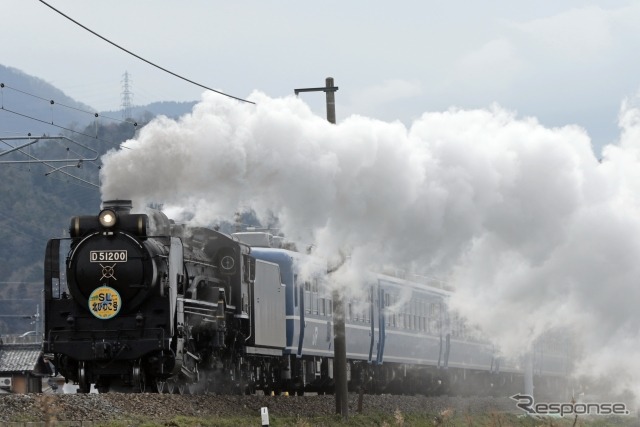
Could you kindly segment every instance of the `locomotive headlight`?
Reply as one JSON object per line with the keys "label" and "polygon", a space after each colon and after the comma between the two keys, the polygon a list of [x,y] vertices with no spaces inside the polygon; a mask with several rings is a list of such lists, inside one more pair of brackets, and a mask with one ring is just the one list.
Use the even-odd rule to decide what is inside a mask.
{"label": "locomotive headlight", "polygon": [[106,228],[110,228],[114,226],[116,222],[116,215],[114,211],[108,209],[102,210],[99,215],[99,221],[102,226]]}

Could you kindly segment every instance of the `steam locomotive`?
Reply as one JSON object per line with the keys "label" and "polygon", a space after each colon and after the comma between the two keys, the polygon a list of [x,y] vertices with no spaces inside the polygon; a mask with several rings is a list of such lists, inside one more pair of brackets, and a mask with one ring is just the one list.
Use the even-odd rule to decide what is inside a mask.
{"label": "steam locomotive", "polygon": [[[98,215],[72,217],[69,238],[49,240],[45,258],[45,325],[44,348],[60,374],[77,385],[79,392],[88,392],[93,383],[98,391],[252,393],[258,390],[268,393],[333,392],[333,309],[326,263],[285,248],[269,233],[249,232],[227,235],[217,230],[185,227],[171,222],[160,210],[149,214],[131,214],[131,201],[107,201]],[[488,341],[467,332],[464,323],[447,310],[448,291],[414,280],[376,273],[360,298],[345,301],[348,388],[376,392],[437,394],[468,391],[506,393],[521,391],[525,366],[519,361],[502,360]],[[561,387],[570,369],[570,355],[563,339],[544,339],[535,348],[530,366],[539,387]]]}

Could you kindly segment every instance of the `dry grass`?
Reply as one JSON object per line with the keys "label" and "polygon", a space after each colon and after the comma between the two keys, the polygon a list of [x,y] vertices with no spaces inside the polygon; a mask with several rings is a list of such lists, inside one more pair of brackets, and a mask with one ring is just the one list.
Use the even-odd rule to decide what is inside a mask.
{"label": "dry grass", "polygon": [[57,421],[57,417],[59,409],[55,407],[54,402],[54,396],[52,395],[43,394],[37,396],[37,400],[36,405],[40,410],[44,416],[45,427],[54,426]]}
{"label": "dry grass", "polygon": [[433,422],[434,426],[444,426],[449,425],[450,421],[453,417],[455,413],[455,412],[452,408],[448,408],[444,410],[434,418]]}

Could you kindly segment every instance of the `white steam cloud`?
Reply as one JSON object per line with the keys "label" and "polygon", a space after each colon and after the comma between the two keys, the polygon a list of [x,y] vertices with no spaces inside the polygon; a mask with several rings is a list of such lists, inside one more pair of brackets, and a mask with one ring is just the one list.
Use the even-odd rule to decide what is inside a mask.
{"label": "white steam cloud", "polygon": [[605,148],[602,160],[594,156],[588,135],[579,127],[546,128],[531,118],[522,119],[497,106],[484,110],[426,113],[408,129],[400,122],[388,123],[354,115],[335,126],[316,116],[298,98],[273,99],[256,92],[250,97],[257,105],[242,104],[208,93],[189,115],[177,121],[159,118],[142,129],[136,139],[125,142],[128,148],[104,156],[102,199],[131,198],[138,207],[152,201],[177,206],[193,215],[193,223],[206,224],[232,217],[234,211],[251,208],[262,218],[277,217],[284,233],[295,241],[315,244],[316,254],[330,258],[341,252],[351,254],[351,267],[392,265],[444,280],[457,289],[452,304],[509,352],[521,348],[550,327],[562,326],[583,332],[586,358],[579,367],[602,376],[624,372],[625,386],[635,388],[640,380],[640,174],[640,110],[624,104],[619,119],[622,131],[619,144]]}

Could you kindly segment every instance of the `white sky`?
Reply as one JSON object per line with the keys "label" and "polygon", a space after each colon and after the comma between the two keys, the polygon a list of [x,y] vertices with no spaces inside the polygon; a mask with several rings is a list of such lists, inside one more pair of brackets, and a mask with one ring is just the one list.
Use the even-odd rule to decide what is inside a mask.
{"label": "white sky", "polygon": [[[483,108],[495,103],[522,116],[535,116],[546,126],[577,124],[587,129],[598,153],[602,145],[618,140],[617,118],[622,99],[635,97],[640,86],[639,33],[640,2],[617,0],[602,1],[562,0],[547,2],[492,0],[482,2],[418,0],[392,3],[379,1],[265,1],[159,0],[116,1],[78,0],[48,0],[49,4],[96,32],[147,59],[199,83],[244,98],[257,89],[272,97],[291,96],[294,88],[323,86],[325,78],[332,75],[340,88],[336,95],[338,121],[356,113],[389,121],[398,119],[408,125],[425,111],[443,111],[450,107]],[[162,100],[191,101],[200,99],[202,90],[156,69],[110,45],[76,25],[37,0],[4,0],[0,33],[2,44],[0,62],[50,82],[72,97],[99,110],[118,109],[121,103],[121,82],[124,71],[130,72],[136,106]],[[317,114],[324,115],[324,95],[320,93],[301,95]]]}

